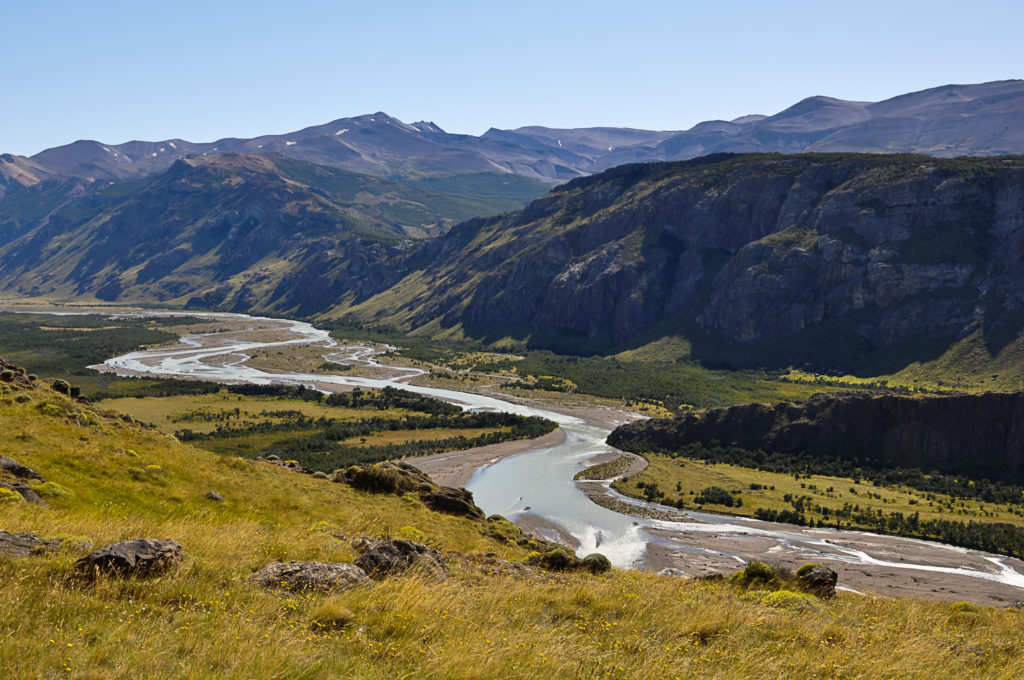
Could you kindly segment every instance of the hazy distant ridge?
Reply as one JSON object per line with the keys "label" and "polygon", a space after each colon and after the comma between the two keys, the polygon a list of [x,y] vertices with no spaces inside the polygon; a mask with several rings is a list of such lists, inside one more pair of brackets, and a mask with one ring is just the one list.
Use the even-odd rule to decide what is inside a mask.
{"label": "hazy distant ridge", "polygon": [[117,179],[150,175],[167,169],[175,160],[191,155],[210,155],[220,153],[275,153],[305,161],[378,176],[412,178],[479,172],[513,173],[554,184],[629,162],[681,160],[718,152],[791,152],[818,151],[911,152],[941,156],[1015,154],[1024,152],[1024,80],[1011,80],[980,84],[948,85],[894,97],[881,102],[855,102],[821,96],[809,97],[772,116],[750,115],[731,121],[705,121],[686,131],[653,131],[623,128],[557,129],[533,126],[510,130],[492,129],[480,136],[450,134],[431,122],[406,123],[381,112],[339,120],[289,133],[245,139],[227,138],[204,144],[177,139],[154,142],[134,141],[116,145],[87,140],[49,149],[28,158],[6,155],[0,161],[0,186],[29,185],[53,176]]}

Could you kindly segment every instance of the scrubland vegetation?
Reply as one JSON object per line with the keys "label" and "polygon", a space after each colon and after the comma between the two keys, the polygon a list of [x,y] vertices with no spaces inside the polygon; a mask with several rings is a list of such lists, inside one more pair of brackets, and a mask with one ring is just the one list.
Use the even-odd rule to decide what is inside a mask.
{"label": "scrubland vegetation", "polygon": [[310,470],[328,472],[349,465],[470,448],[510,440],[541,436],[554,429],[555,424],[547,420],[494,412],[466,413],[455,405],[394,388],[325,395],[305,388],[239,385],[208,395],[106,401],[105,406],[121,410],[207,450],[251,458],[271,455],[296,461]]}

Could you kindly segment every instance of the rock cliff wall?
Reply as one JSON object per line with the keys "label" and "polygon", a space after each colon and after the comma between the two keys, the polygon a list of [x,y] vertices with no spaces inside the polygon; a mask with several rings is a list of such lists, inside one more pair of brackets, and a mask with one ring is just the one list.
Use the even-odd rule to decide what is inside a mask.
{"label": "rock cliff wall", "polygon": [[515,214],[465,224],[426,246],[410,263],[405,285],[350,311],[357,320],[382,320],[411,330],[433,323],[461,327],[476,337],[529,336],[534,344],[603,351],[669,332],[692,337],[699,358],[738,366],[813,365],[818,368],[853,370],[865,355],[899,347],[918,338],[953,340],[982,325],[1008,325],[1007,333],[1017,333],[1024,300],[1024,158],[940,159],[905,155],[807,154],[715,156],[679,163],[629,165],[569,183]]}
{"label": "rock cliff wall", "polygon": [[753,404],[714,409],[667,419],[634,422],[615,429],[607,439],[611,445],[628,450],[670,453],[690,444],[733,446],[753,451],[779,452],[841,458],[875,468],[911,468],[999,480],[1019,484],[1024,483],[1024,393],[988,393],[984,394],[921,398],[908,396],[855,394],[839,396],[817,395],[803,404]]}

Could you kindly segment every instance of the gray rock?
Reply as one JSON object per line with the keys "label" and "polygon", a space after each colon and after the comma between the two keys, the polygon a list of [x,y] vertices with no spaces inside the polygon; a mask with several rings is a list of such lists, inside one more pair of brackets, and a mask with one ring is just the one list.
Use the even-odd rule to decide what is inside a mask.
{"label": "gray rock", "polygon": [[329,592],[338,592],[356,587],[372,587],[372,582],[361,567],[348,563],[320,562],[292,562],[286,563],[274,562],[266,565],[254,574],[250,580],[266,588],[282,589],[294,592],[312,591]]}
{"label": "gray rock", "polygon": [[225,500],[223,496],[219,492],[211,491],[206,493],[203,497],[210,500],[214,501],[221,502]]}
{"label": "gray rock", "polygon": [[30,468],[19,463],[10,457],[0,456],[0,469],[8,472],[19,478],[30,478],[42,481],[43,479],[38,473]]}
{"label": "gray rock", "polygon": [[410,570],[415,570],[442,582],[447,579],[447,568],[441,554],[437,551],[422,544],[404,540],[382,541],[355,560],[355,564],[361,568],[375,581]]}
{"label": "gray rock", "polygon": [[668,576],[684,578],[688,578],[687,572],[677,568],[667,567],[657,572],[657,576]]}
{"label": "gray rock", "polygon": [[157,575],[166,571],[181,558],[182,551],[181,546],[174,540],[161,540],[137,538],[109,545],[78,560],[75,565],[76,570],[91,575],[99,573],[115,575],[133,575],[146,576]]}
{"label": "gray rock", "polygon": [[835,588],[838,577],[838,573],[828,567],[820,566],[815,566],[797,578],[807,591],[821,598],[831,598],[835,596]]}
{"label": "gray rock", "polygon": [[421,499],[428,508],[440,512],[473,518],[484,518],[485,514],[474,502],[472,493],[465,489],[449,487],[441,487],[437,490],[421,494]]}
{"label": "gray rock", "polygon": [[42,552],[54,551],[60,547],[61,541],[55,539],[45,540],[41,539],[35,534],[30,532],[14,534],[4,531],[0,531],[0,555],[11,557],[23,557]]}
{"label": "gray rock", "polygon": [[0,483],[0,488],[5,488],[19,493],[27,502],[44,507],[48,507],[48,505],[39,495],[26,484],[22,482],[16,482],[12,483]]}

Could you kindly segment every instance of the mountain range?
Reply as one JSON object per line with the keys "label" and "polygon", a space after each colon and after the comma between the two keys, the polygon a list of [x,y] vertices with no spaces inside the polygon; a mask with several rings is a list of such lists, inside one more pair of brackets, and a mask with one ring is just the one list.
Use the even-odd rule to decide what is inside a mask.
{"label": "mountain range", "polygon": [[[670,335],[686,337],[697,359],[734,366],[807,366],[855,371],[912,343],[946,344],[983,330],[988,339],[1017,337],[1024,322],[1022,198],[1024,159],[990,155],[1024,148],[1024,80],[977,85],[946,86],[870,104],[812,97],[778,114],[707,123],[681,133],[608,128],[491,130],[479,137],[450,135],[431,123],[406,124],[382,114],[345,119],[291,134],[197,145],[180,140],[112,145],[84,141],[26,157],[0,155],[0,290],[8,295],[74,298],[272,313],[384,326],[410,332],[518,342],[578,352],[608,352]],[[912,150],[926,155],[862,153],[716,153],[750,149],[792,152],[805,149]],[[707,153],[687,161],[618,163]],[[575,177],[543,196],[551,182]],[[983,158],[939,158],[960,153]]]}
{"label": "mountain range", "polygon": [[944,156],[1024,153],[1024,79],[976,84],[943,86],[894,97],[880,102],[857,102],[821,96],[809,97],[774,115],[749,115],[730,121],[705,121],[685,131],[655,131],[621,128],[558,129],[534,126],[508,130],[491,129],[479,136],[448,133],[432,122],[405,123],[382,112],[337,120],[294,132],[246,139],[226,138],[204,144],[175,139],[152,142],[134,141],[114,145],[85,139],[43,151],[29,158],[7,154],[0,158],[0,187],[24,186],[55,177],[126,179],[163,172],[177,160],[190,156],[224,153],[274,153],[317,164],[386,177],[413,178],[483,172],[521,175],[553,184],[627,163],[686,159],[718,152],[799,152],[804,151],[907,152]]}
{"label": "mountain range", "polygon": [[725,154],[672,163],[631,164],[567,183],[515,214],[467,222],[409,252],[393,265],[403,278],[356,306],[345,300],[326,315],[426,334],[457,334],[493,341],[506,338],[577,353],[619,350],[671,335],[688,338],[694,355],[707,362],[738,367],[809,365],[819,369],[856,371],[882,356],[931,341],[947,345],[978,330],[992,342],[1019,336],[1024,314],[1024,157],[938,159],[919,155],[845,154]]}

